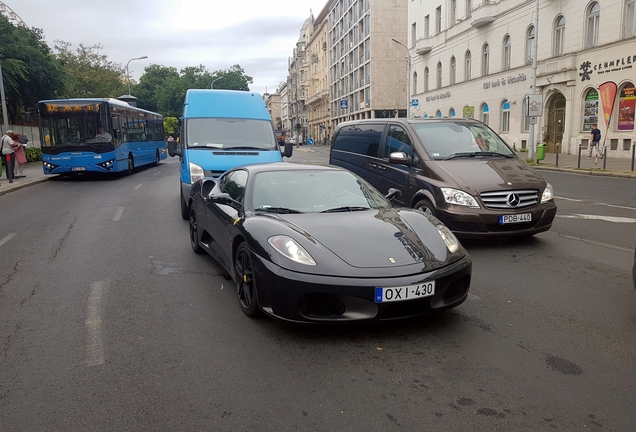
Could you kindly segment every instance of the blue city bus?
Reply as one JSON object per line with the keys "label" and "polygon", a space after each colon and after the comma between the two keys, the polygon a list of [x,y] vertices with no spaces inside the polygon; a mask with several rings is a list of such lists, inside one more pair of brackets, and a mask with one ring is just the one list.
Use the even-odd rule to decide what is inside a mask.
{"label": "blue city bus", "polygon": [[115,99],[72,99],[46,100],[38,102],[43,169],[45,174],[112,173],[132,174],[134,168],[149,164],[159,165],[160,161],[167,158],[167,152],[162,115],[131,106],[125,102]]}

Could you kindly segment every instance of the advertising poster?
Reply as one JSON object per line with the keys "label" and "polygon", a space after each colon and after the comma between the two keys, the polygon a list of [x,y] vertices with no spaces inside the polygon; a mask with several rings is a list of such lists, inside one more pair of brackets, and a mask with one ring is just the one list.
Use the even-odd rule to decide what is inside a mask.
{"label": "advertising poster", "polygon": [[617,90],[617,85],[613,82],[609,81],[600,85],[599,88],[600,96],[603,109],[606,126],[609,129],[609,122],[611,118],[613,108],[616,96]]}
{"label": "advertising poster", "polygon": [[621,91],[619,100],[618,111],[618,130],[625,131],[634,131],[634,122],[636,102],[636,89],[633,84],[626,84]]}
{"label": "advertising poster", "polygon": [[598,92],[594,89],[590,89],[587,93],[584,103],[583,131],[590,131],[593,124],[598,124],[598,111],[599,97]]}

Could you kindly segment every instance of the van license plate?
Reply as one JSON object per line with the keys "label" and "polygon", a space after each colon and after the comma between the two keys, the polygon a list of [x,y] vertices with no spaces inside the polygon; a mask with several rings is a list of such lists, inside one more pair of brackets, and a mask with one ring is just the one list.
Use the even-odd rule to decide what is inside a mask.
{"label": "van license plate", "polygon": [[530,222],[531,220],[531,214],[527,214],[505,215],[500,215],[499,218],[499,224],[506,224],[515,223]]}
{"label": "van license plate", "polygon": [[424,297],[428,297],[434,295],[435,291],[435,280],[423,283],[414,285],[399,287],[375,287],[375,302],[380,303],[400,301],[413,300]]}

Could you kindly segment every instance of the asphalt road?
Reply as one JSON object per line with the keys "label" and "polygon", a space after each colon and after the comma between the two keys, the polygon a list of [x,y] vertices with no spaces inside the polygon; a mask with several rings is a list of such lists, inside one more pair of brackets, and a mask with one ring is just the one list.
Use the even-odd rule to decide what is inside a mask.
{"label": "asphalt road", "polygon": [[[552,230],[529,239],[464,242],[474,259],[470,299],[442,316],[363,326],[315,328],[289,326],[267,319],[249,319],[241,313],[233,286],[210,256],[194,254],[189,247],[187,222],[180,219],[176,160],[171,158],[159,166],[116,179],[54,180],[0,196],[0,373],[0,429],[26,431],[124,430],[201,431],[362,431],[631,430],[636,419],[634,348],[636,340],[636,294],[632,288],[630,268],[636,238],[634,180],[544,173],[555,188],[559,213]],[[325,164],[324,148],[313,152],[297,151],[292,160]]]}

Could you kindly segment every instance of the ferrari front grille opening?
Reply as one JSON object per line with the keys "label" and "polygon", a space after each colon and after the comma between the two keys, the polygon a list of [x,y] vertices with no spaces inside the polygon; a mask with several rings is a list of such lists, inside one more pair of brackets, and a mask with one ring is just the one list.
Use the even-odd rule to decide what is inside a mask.
{"label": "ferrari front grille opening", "polygon": [[470,277],[466,275],[454,281],[448,286],[443,295],[443,300],[446,302],[453,301],[462,297],[465,295],[469,287]]}
{"label": "ferrari front grille opening", "polygon": [[344,303],[335,294],[310,293],[312,294],[307,294],[300,298],[299,303],[299,310],[301,314],[310,317],[317,317],[340,316],[344,314],[346,310]]}

